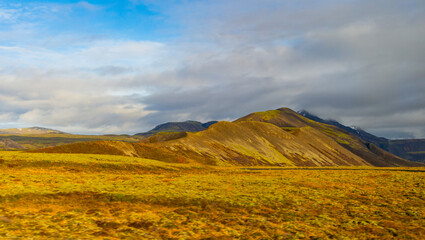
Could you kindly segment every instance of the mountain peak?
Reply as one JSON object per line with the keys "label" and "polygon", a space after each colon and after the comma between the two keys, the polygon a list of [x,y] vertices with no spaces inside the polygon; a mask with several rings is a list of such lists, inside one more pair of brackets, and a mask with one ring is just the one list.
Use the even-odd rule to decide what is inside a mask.
{"label": "mountain peak", "polygon": [[266,122],[271,123],[280,127],[304,127],[310,125],[301,115],[289,108],[284,107],[279,109],[260,112],[256,112],[235,120],[235,122],[246,121],[255,121]]}

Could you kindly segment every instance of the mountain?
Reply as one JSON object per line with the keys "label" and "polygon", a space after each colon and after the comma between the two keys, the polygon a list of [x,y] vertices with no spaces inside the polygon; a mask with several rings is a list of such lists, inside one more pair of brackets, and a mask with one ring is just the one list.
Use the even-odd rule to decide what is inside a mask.
{"label": "mountain", "polygon": [[82,153],[111,154],[141,157],[171,162],[184,162],[225,166],[233,165],[248,166],[260,165],[283,166],[422,166],[421,164],[408,161],[397,157],[375,146],[360,139],[354,135],[337,127],[311,120],[287,108],[283,108],[275,110],[253,113],[232,122],[223,121],[214,124],[204,131],[177,133],[160,133],[151,136],[138,143],[108,142],[103,141],[86,143],[79,143],[68,145],[37,150],[37,152],[64,153]]}
{"label": "mountain", "polygon": [[302,109],[299,114],[314,121],[331,125],[335,126],[341,129],[351,133],[362,139],[367,142],[371,143],[395,155],[407,160],[419,162],[425,162],[425,139],[408,139],[392,140],[381,137],[378,137],[363,130],[359,128],[353,128],[343,125],[338,122],[334,120],[325,120]]}
{"label": "mountain", "polygon": [[388,147],[388,151],[396,155],[409,160],[414,161],[421,162],[425,163],[425,139],[404,139],[400,140],[389,140]]}
{"label": "mountain", "polygon": [[208,121],[210,122],[203,123],[202,126],[206,129],[210,127],[212,125],[218,122],[219,121]]}
{"label": "mountain", "polygon": [[38,132],[30,131],[25,131],[24,129],[19,131],[3,131],[9,133],[0,133],[0,150],[18,150],[23,149],[27,150],[32,149],[37,149],[68,144],[79,142],[85,142],[107,140],[114,141],[136,142],[140,141],[140,137],[131,136],[127,135],[81,135],[62,133],[55,133],[55,130],[37,131]]}
{"label": "mountain", "polygon": [[205,123],[203,123],[195,121],[186,121],[184,122],[168,122],[157,126],[148,132],[135,134],[138,136],[148,137],[156,134],[162,132],[197,132],[205,130],[212,125],[218,122],[216,121],[212,121]]}
{"label": "mountain", "polygon": [[372,144],[369,144],[365,141],[359,138],[353,134],[338,127],[324,123],[318,122],[305,117],[288,108],[282,108],[276,110],[254,113],[248,115],[236,121],[247,121],[245,120],[268,122],[285,129],[298,128],[309,126],[317,130],[323,134],[331,138],[341,146],[358,156],[362,158],[372,165],[377,166],[381,166],[397,164],[403,164],[400,158],[381,149]]}
{"label": "mountain", "polygon": [[39,127],[32,127],[30,128],[16,128],[4,129],[0,129],[0,134],[16,134],[20,135],[31,134],[63,134],[65,133],[57,130]]}

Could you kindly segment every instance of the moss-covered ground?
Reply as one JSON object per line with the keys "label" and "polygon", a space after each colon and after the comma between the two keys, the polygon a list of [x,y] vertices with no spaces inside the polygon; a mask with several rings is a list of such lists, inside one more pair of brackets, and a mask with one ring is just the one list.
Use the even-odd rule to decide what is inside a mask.
{"label": "moss-covered ground", "polygon": [[50,154],[11,152],[0,152],[0,238],[47,239],[239,239],[425,239],[425,169],[417,168],[322,168],[310,169],[294,168],[279,170],[205,167],[182,164],[172,164],[151,160],[118,156],[71,154]]}

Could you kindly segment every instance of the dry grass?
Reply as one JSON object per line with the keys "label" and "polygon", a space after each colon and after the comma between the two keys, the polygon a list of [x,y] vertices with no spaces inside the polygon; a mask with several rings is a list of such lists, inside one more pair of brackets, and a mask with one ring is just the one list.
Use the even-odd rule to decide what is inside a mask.
{"label": "dry grass", "polygon": [[116,156],[72,154],[43,154],[12,152],[0,152],[0,238],[12,238],[17,237],[39,239],[63,238],[80,239],[106,238],[111,239],[138,239],[143,238],[162,239],[327,239],[331,238],[340,239],[425,239],[425,169],[329,168],[325,169],[249,170],[238,168],[218,168],[166,163],[145,159]]}

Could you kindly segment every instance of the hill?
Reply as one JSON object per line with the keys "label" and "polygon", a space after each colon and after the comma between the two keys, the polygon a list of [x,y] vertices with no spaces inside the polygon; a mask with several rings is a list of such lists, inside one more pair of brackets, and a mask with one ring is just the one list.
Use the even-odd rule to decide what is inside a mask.
{"label": "hill", "polygon": [[64,132],[52,129],[45,128],[39,127],[31,127],[29,128],[14,128],[4,129],[0,129],[0,134],[16,134],[20,135],[37,134],[64,134]]}
{"label": "hill", "polygon": [[82,142],[41,149],[37,149],[29,151],[35,153],[72,153],[91,154],[114,155],[123,156],[144,158],[148,159],[159,160],[163,162],[172,162],[176,163],[189,162],[189,160],[183,156],[177,155],[173,152],[163,148],[153,145],[139,143],[135,143],[118,141],[94,141],[90,142]]}
{"label": "hill", "polygon": [[39,152],[78,153],[101,153],[143,157],[162,161],[198,163],[223,166],[236,165],[252,166],[257,165],[286,166],[413,166],[421,165],[397,157],[334,126],[321,123],[306,118],[288,108],[283,108],[275,110],[255,113],[248,115],[233,122],[218,122],[204,131],[179,134],[158,134],[150,137],[139,143],[95,142],[70,145],[45,149],[35,150]]}
{"label": "hill", "polygon": [[140,136],[147,137],[154,135],[161,132],[197,132],[205,130],[212,125],[218,122],[216,121],[212,121],[205,123],[203,123],[195,121],[187,121],[183,122],[168,122],[157,126],[151,130],[147,132],[141,133],[136,134],[136,136]]}
{"label": "hill", "polygon": [[395,155],[408,160],[413,161],[421,162],[425,162],[425,139],[406,139],[392,140],[381,137],[378,137],[363,130],[359,128],[352,128],[344,125],[334,120],[325,120],[308,112],[304,110],[299,112],[302,116],[318,122],[327,124],[335,126],[341,129],[351,133],[367,142],[371,143]]}
{"label": "hill", "polygon": [[36,133],[28,134],[23,134],[10,133],[8,134],[0,134],[0,150],[19,150],[24,149],[28,150],[37,149],[74,143],[81,142],[101,141],[108,140],[113,141],[136,142],[140,141],[140,138],[134,136],[124,135],[81,135],[61,133],[56,133],[34,134]]}
{"label": "hill", "polygon": [[335,126],[315,121],[305,117],[288,108],[280,108],[280,109],[269,111],[253,113],[235,121],[255,121],[268,122],[285,129],[297,129],[297,128],[309,126],[315,129],[331,138],[341,146],[363,159],[374,166],[392,166],[397,165],[412,164],[375,146],[375,145],[367,142],[359,138],[353,134]]}

